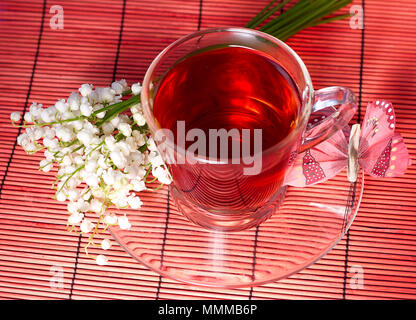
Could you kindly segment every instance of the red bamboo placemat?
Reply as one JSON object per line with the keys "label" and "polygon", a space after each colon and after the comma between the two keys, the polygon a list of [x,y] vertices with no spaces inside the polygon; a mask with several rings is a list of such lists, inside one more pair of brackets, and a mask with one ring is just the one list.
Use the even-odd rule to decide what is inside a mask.
{"label": "red bamboo placemat", "polygon": [[[55,30],[50,27],[52,1],[6,1],[0,4],[0,38],[3,44],[0,61],[0,299],[28,298],[86,299],[90,298],[153,299],[201,299],[206,298],[249,299],[315,299],[416,298],[416,257],[415,170],[413,165],[404,177],[379,181],[366,177],[364,196],[359,212],[349,232],[336,247],[314,265],[287,279],[259,287],[242,289],[214,289],[194,287],[160,277],[139,264],[115,244],[109,253],[111,264],[102,268],[86,257],[81,248],[86,238],[65,232],[66,206],[51,199],[53,191],[49,188],[54,176],[37,171],[40,156],[28,156],[14,143],[19,130],[9,126],[9,112],[26,110],[33,100],[48,105],[76,90],[81,83],[107,85],[114,79],[126,78],[130,83],[141,79],[154,56],[175,39],[198,29],[219,26],[242,26],[269,1],[237,0],[177,0],[59,1],[64,10],[64,30]],[[416,4],[411,0],[397,0],[389,3],[379,0],[358,0],[353,3],[364,7],[364,30],[350,28],[348,21],[341,21],[305,30],[288,41],[306,63],[316,88],[334,85],[349,86],[357,95],[361,103],[357,118],[363,118],[367,101],[375,98],[391,100],[395,105],[398,131],[404,136],[412,158],[415,159],[416,79]],[[355,290],[350,281],[358,267],[363,269],[365,287]],[[58,270],[64,278],[64,288],[52,288],[50,281]]]}

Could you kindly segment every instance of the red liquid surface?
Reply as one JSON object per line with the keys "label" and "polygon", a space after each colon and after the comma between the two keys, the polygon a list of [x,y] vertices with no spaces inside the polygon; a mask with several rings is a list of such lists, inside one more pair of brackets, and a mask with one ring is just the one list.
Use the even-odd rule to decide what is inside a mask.
{"label": "red liquid surface", "polygon": [[[176,136],[177,120],[185,121],[186,131],[195,128],[201,129],[208,134],[208,129],[251,129],[251,134],[256,129],[262,129],[262,150],[266,150],[282,141],[295,127],[300,105],[299,97],[293,81],[286,71],[273,59],[258,51],[241,47],[226,47],[195,54],[179,62],[168,71],[157,88],[154,102],[153,113],[162,128],[170,129]],[[191,201],[213,212],[241,211],[254,210],[265,203],[280,189],[289,154],[289,150],[281,150],[276,154],[263,157],[262,171],[258,175],[247,176],[242,173],[243,165],[233,164],[226,165],[182,164],[170,165],[176,187]]]}
{"label": "red liquid surface", "polygon": [[299,99],[292,80],[279,64],[258,51],[240,47],[225,47],[225,48],[208,51],[192,56],[174,66],[165,76],[158,89],[154,105],[154,116],[159,122],[162,128],[168,128],[175,132],[177,119],[185,121],[186,129],[199,128],[208,133],[208,129],[263,129],[263,149],[267,149],[285,138],[295,125],[299,106]]}

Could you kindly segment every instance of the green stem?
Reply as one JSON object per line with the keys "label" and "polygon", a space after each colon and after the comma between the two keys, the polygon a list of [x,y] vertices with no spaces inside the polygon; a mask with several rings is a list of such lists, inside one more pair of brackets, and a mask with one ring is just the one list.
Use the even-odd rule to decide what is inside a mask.
{"label": "green stem", "polygon": [[[331,14],[352,2],[352,0],[298,0],[295,4],[283,13],[274,18],[259,29],[259,30],[270,34],[284,41],[303,29],[314,26],[342,19],[350,16],[349,14],[345,14],[328,17]],[[277,10],[282,8],[291,0],[284,0],[278,5],[274,6],[276,1],[272,1],[257,15],[245,26],[254,29],[276,13]]]}
{"label": "green stem", "polygon": [[76,148],[77,149],[72,150],[72,153],[74,153],[84,147],[84,145],[81,145]]}
{"label": "green stem", "polygon": [[113,106],[117,106],[107,112],[105,116],[99,121],[97,121],[96,126],[100,127],[101,125],[107,121],[109,121],[115,117],[122,112],[126,110],[130,107],[140,102],[140,95],[136,95],[138,96],[134,96],[128,100],[124,101],[121,103],[113,105]]}
{"label": "green stem", "polygon": [[93,152],[103,145],[105,141],[103,141],[99,144],[87,154],[85,155],[85,159],[86,158]]}
{"label": "green stem", "polygon": [[266,12],[277,0],[273,0],[251,20],[247,23],[245,27],[248,28],[255,28],[254,24],[255,25],[259,20],[260,22],[260,23],[265,20],[263,18]]}
{"label": "green stem", "polygon": [[[283,30],[283,35],[279,34],[283,39],[284,35],[284,34],[288,33],[292,30],[301,30],[301,26],[303,28],[307,22],[313,20],[315,16],[319,17],[322,9],[322,7],[319,3],[315,2],[313,2],[304,7],[303,7],[301,11],[290,21],[285,23],[286,24],[284,25],[288,27],[283,27],[284,31]],[[331,5],[331,1],[324,6],[325,7],[329,6]],[[331,0],[334,1],[338,1],[336,0]]]}
{"label": "green stem", "polygon": [[143,178],[143,179],[145,182],[147,178],[150,173],[151,169],[152,169],[152,165],[150,165],[145,174]]}
{"label": "green stem", "polygon": [[122,93],[122,96],[126,96],[132,94],[132,90],[130,89]]}
{"label": "green stem", "polygon": [[259,12],[259,14],[252,19],[251,20],[249,23],[247,23],[245,27],[254,29],[256,27],[265,20],[267,19],[266,16],[268,17],[272,14],[270,12],[274,9],[268,9],[278,0],[272,0],[263,10]]}
{"label": "green stem", "polygon": [[54,163],[54,161],[51,161],[49,162],[43,166],[42,166],[38,169],[41,170],[49,165]]}
{"label": "green stem", "polygon": [[114,104],[108,105],[93,112],[92,115],[94,115],[94,116],[111,109],[120,107],[121,106],[127,103],[128,103],[129,100],[133,98],[130,98],[130,99],[122,101],[119,102]]}
{"label": "green stem", "polygon": [[164,186],[164,183],[161,183],[158,187],[154,188],[150,188],[150,190],[155,191],[159,190],[160,189]]}
{"label": "green stem", "polygon": [[156,177],[154,178],[153,179],[148,181],[149,180],[145,180],[145,183],[152,183],[156,181],[158,179]]}
{"label": "green stem", "polygon": [[58,191],[57,193],[60,193],[63,189],[69,180],[70,179],[78,172],[84,168],[86,166],[84,165],[83,165],[79,167],[75,170],[71,174],[65,181],[64,183]]}
{"label": "green stem", "polygon": [[[105,111],[109,111],[104,118],[97,122],[100,126],[106,121],[114,117],[121,112],[125,111],[129,107],[140,102],[140,95],[138,95],[130,98],[130,99],[119,102],[114,104],[108,105],[93,112],[90,117],[87,117],[82,115],[77,117],[61,120],[49,122],[41,123],[35,123],[32,125],[27,125],[17,126],[13,121],[12,124],[15,127],[20,127],[24,128],[37,127],[50,126],[55,124],[59,124],[81,120],[87,120],[90,122],[94,122],[97,115]],[[131,94],[131,90],[123,92],[123,96]],[[112,117],[106,117],[109,112]]]}
{"label": "green stem", "polygon": [[264,15],[263,19],[254,24],[252,28],[254,28],[258,26],[261,22],[266,20],[273,14],[277,11],[283,8],[286,4],[290,2],[292,0],[286,0],[284,1]]}
{"label": "green stem", "polygon": [[72,122],[74,121],[88,119],[88,118],[84,116],[80,116],[78,117],[62,120],[45,123],[36,123],[33,125],[25,126],[21,126],[26,128],[31,127],[37,127],[50,126],[55,124],[59,124],[68,122]]}
{"label": "green stem", "polygon": [[60,142],[60,145],[65,148],[68,147],[69,147],[77,143],[78,142],[80,141],[76,138],[75,139],[69,142]]}
{"label": "green stem", "polygon": [[300,0],[300,1],[293,6],[293,7],[286,11],[270,22],[261,28],[260,27],[260,31],[261,31],[272,34],[274,32],[281,26],[293,20],[295,17],[305,15],[304,10],[305,7],[312,2],[314,1],[312,0]]}
{"label": "green stem", "polygon": [[[310,6],[311,13],[304,18],[305,19],[300,20],[296,23],[291,24],[289,28],[288,28],[282,33],[278,35],[282,39],[288,39],[292,34],[296,33],[305,28],[309,25],[320,19],[321,17],[326,15],[327,12],[331,12],[335,9],[334,5],[335,5],[339,2],[336,0],[331,0],[333,1],[328,1],[326,5],[322,6],[318,6],[316,3]],[[349,1],[351,0],[346,0]]]}

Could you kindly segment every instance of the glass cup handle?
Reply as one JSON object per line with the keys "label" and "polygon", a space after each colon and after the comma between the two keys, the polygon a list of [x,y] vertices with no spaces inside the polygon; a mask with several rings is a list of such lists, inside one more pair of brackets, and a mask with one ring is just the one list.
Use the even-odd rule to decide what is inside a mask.
{"label": "glass cup handle", "polygon": [[357,102],[355,96],[349,88],[336,86],[334,87],[329,87],[316,91],[310,120],[305,132],[303,141],[299,149],[298,154],[318,144],[332,136],[336,132],[344,128],[349,122],[355,114],[357,107]]}

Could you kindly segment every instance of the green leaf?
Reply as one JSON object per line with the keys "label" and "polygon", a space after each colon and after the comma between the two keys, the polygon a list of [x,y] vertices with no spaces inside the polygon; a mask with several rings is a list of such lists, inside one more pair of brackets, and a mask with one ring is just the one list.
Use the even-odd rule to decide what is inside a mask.
{"label": "green leaf", "polygon": [[134,105],[140,102],[140,95],[136,95],[138,96],[134,96],[128,100],[123,101],[119,103],[117,103],[107,107],[111,107],[103,118],[95,124],[99,127],[104,123],[111,120],[119,114],[130,108]]}
{"label": "green leaf", "polygon": [[[350,14],[340,14],[332,16],[335,12],[351,3],[353,0],[299,0],[291,7],[281,14],[275,15],[278,10],[282,8],[292,0],[285,0],[275,6],[276,1],[272,1],[251,20],[245,27],[254,29],[260,26],[259,30],[272,35],[284,41],[303,29],[314,26],[350,17]],[[271,17],[273,19],[262,26],[261,25]]]}

